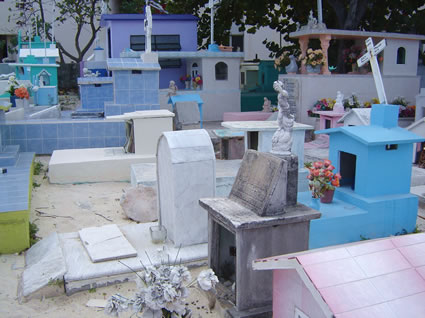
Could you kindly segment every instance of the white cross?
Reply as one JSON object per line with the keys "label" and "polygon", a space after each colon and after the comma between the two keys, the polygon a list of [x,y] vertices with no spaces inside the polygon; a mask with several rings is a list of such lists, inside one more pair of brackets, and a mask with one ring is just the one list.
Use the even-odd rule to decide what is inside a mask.
{"label": "white cross", "polygon": [[210,8],[211,12],[210,30],[211,34],[211,43],[209,44],[214,44],[214,5],[218,3],[218,0],[209,0],[208,7]]}
{"label": "white cross", "polygon": [[387,104],[387,100],[383,83],[381,75],[377,58],[377,55],[386,47],[386,43],[385,39],[381,41],[374,47],[372,39],[370,37],[365,41],[367,49],[367,53],[360,57],[357,61],[358,67],[362,66],[368,62],[370,62],[374,79],[375,84],[377,91],[379,100],[381,104]]}

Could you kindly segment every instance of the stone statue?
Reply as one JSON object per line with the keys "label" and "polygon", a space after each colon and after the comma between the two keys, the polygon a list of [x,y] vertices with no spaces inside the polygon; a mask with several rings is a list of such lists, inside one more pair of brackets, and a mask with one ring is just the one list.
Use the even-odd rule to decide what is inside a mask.
{"label": "stone statue", "polygon": [[98,77],[100,74],[97,70],[96,73],[91,72],[88,68],[83,68],[83,77]]}
{"label": "stone statue", "polygon": [[146,42],[145,51],[146,53],[150,53],[151,51],[151,45],[152,25],[152,16],[151,9],[149,5],[147,5],[145,11],[144,29],[145,33]]}
{"label": "stone statue", "polygon": [[272,149],[270,153],[280,155],[287,155],[291,154],[292,140],[292,131],[294,123],[294,115],[290,113],[290,108],[289,104],[287,100],[288,96],[288,92],[284,90],[284,86],[283,82],[279,81],[275,81],[273,85],[274,90],[278,93],[278,128],[272,138]]}
{"label": "stone statue", "polygon": [[168,97],[177,95],[177,92],[178,88],[175,83],[175,81],[171,80],[169,84],[169,86],[167,95]]}
{"label": "stone statue", "polygon": [[272,111],[271,106],[271,100],[270,100],[266,97],[264,97],[263,111],[266,112],[270,112]]}
{"label": "stone statue", "polygon": [[339,91],[337,91],[336,101],[332,111],[339,112],[343,113],[344,111],[343,101],[344,95]]}

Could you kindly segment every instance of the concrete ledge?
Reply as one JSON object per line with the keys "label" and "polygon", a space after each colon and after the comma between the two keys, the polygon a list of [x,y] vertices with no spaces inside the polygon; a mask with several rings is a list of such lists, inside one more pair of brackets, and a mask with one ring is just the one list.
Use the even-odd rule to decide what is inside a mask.
{"label": "concrete ledge", "polygon": [[156,161],[155,155],[140,155],[125,153],[122,147],[117,148],[99,148],[81,149],[55,150],[52,155],[49,165],[49,181],[52,183],[71,183],[94,182],[123,181],[130,181],[130,168],[132,164],[154,162]]}

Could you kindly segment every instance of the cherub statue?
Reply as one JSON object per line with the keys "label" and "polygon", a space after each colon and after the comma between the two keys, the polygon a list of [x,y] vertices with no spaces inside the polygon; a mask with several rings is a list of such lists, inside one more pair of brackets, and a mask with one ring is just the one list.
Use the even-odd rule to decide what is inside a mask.
{"label": "cherub statue", "polygon": [[270,112],[272,111],[271,106],[271,100],[270,100],[266,97],[264,97],[263,111],[266,112]]}
{"label": "cherub statue", "polygon": [[344,112],[343,100],[344,96],[340,91],[337,91],[336,101],[334,107],[333,106],[333,111],[338,112]]}
{"label": "cherub statue", "polygon": [[294,123],[294,115],[290,113],[290,108],[289,104],[287,100],[288,96],[288,92],[284,90],[284,86],[283,82],[279,81],[275,81],[273,85],[274,90],[279,93],[278,96],[278,116],[277,120],[278,124],[278,128],[272,138],[272,148],[271,153],[281,155],[287,155],[291,153],[292,141],[292,131]]}
{"label": "cherub statue", "polygon": [[177,95],[177,92],[178,88],[175,83],[175,81],[171,80],[169,84],[169,86],[167,95],[168,97]]}

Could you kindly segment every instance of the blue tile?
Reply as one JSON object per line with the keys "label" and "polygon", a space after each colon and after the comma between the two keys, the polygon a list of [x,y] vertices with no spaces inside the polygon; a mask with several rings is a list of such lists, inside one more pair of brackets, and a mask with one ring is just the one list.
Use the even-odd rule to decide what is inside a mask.
{"label": "blue tile", "polygon": [[126,137],[124,136],[120,136],[119,139],[119,143],[121,146],[125,146],[124,145],[126,141]]}
{"label": "blue tile", "polygon": [[89,124],[87,123],[73,123],[74,137],[88,137],[89,131]]}
{"label": "blue tile", "polygon": [[27,132],[27,138],[30,139],[37,139],[42,138],[42,132],[41,125],[39,124],[30,124],[26,126]]}
{"label": "blue tile", "polygon": [[27,140],[25,139],[11,139],[11,145],[18,145],[20,146],[19,151],[22,152],[26,152],[27,150]]}
{"label": "blue tile", "polygon": [[103,123],[89,123],[89,136],[90,138],[95,137],[101,137],[105,136],[105,127]]}
{"label": "blue tile", "polygon": [[96,137],[92,138],[89,138],[89,144],[90,148],[101,148],[105,147],[105,138],[103,137]]}
{"label": "blue tile", "polygon": [[131,105],[124,105],[122,106],[121,107],[121,114],[122,114],[130,112],[134,112],[135,110],[135,106]]}
{"label": "blue tile", "polygon": [[108,122],[104,124],[105,126],[105,136],[118,137],[119,135],[119,124],[121,123],[115,122]]}
{"label": "blue tile", "polygon": [[128,89],[130,84],[130,77],[127,73],[126,75],[117,76],[114,80],[114,86],[116,90],[124,89]]}
{"label": "blue tile", "polygon": [[89,148],[89,138],[74,138],[74,148],[76,149]]}
{"label": "blue tile", "polygon": [[123,121],[119,127],[119,135],[120,137],[123,136],[125,137],[126,135],[126,131],[125,124]]}
{"label": "blue tile", "polygon": [[105,106],[105,116],[121,115],[121,107],[119,106]]}
{"label": "blue tile", "polygon": [[27,138],[26,133],[26,129],[25,125],[11,125],[10,128],[10,139],[25,139]]}
{"label": "blue tile", "polygon": [[152,104],[150,108],[152,110],[159,110],[160,109],[160,105],[158,104]]}
{"label": "blue tile", "polygon": [[136,74],[138,75],[132,75],[132,77],[130,81],[129,89],[132,90],[143,90],[145,86],[145,84],[144,77],[140,74]]}
{"label": "blue tile", "polygon": [[42,154],[42,139],[28,139],[27,142],[27,151],[32,152],[34,152],[38,154]]}
{"label": "blue tile", "polygon": [[45,138],[55,138],[55,140],[58,136],[58,125],[56,124],[42,124],[42,137]]}
{"label": "blue tile", "polygon": [[127,90],[116,90],[116,93],[115,100],[117,104],[129,104],[130,102],[129,91]]}
{"label": "blue tile", "polygon": [[148,104],[157,104],[158,102],[158,91],[156,90],[145,90],[145,103]]}
{"label": "blue tile", "polygon": [[73,137],[69,138],[59,138],[58,141],[58,145],[57,149],[73,149],[74,147],[74,141]]}
{"label": "blue tile", "polygon": [[10,125],[2,125],[1,127],[1,131],[2,139],[6,139],[4,140],[10,139]]}
{"label": "blue tile", "polygon": [[71,123],[64,123],[59,125],[58,126],[58,137],[61,138],[71,138],[74,136],[73,129],[73,124]]}
{"label": "blue tile", "polygon": [[57,149],[57,139],[55,138],[49,139],[43,139],[42,153],[45,154],[50,154],[55,150]]}
{"label": "blue tile", "polygon": [[120,138],[118,137],[106,137],[105,140],[105,147],[116,147],[123,146],[123,144],[121,145],[119,141],[120,141]]}
{"label": "blue tile", "polygon": [[151,108],[150,106],[146,105],[136,105],[135,107],[135,111],[139,111],[150,110]]}

